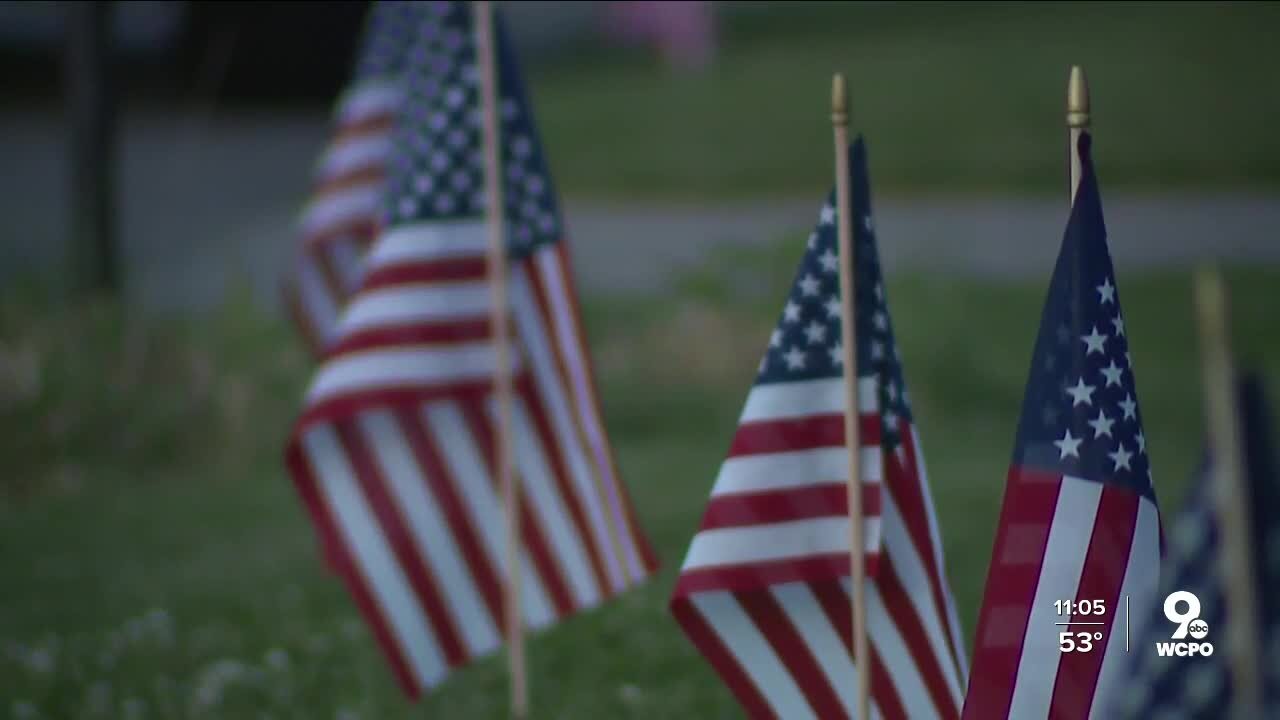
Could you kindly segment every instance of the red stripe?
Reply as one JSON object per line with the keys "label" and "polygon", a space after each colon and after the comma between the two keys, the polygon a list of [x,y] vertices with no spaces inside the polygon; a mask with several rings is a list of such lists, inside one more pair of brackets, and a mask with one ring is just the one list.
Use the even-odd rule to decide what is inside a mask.
{"label": "red stripe", "polygon": [[[344,120],[339,122],[337,131],[330,143],[331,147],[372,136],[387,135],[393,130],[396,114],[392,111],[385,110],[353,120]],[[340,116],[346,112],[340,111]]]}
{"label": "red stripe", "polygon": [[386,175],[385,164],[380,162],[346,170],[341,174],[323,178],[312,188],[311,203],[316,204],[323,202],[327,197],[363,185],[378,185],[384,182]]}
{"label": "red stripe", "polygon": [[404,405],[412,406],[438,399],[451,399],[462,393],[487,390],[491,385],[488,381],[444,381],[431,385],[402,383],[393,387],[359,390],[331,396],[322,401],[308,405],[296,424],[295,435],[316,422],[330,422],[350,416],[363,409]]}
{"label": "red stripe", "polygon": [[886,609],[898,634],[902,639],[925,685],[931,700],[940,717],[946,719],[958,718],[958,711],[940,663],[941,659],[935,655],[923,623],[916,610],[907,591],[896,574],[890,554],[885,552],[875,579]]}
{"label": "red stripe", "polygon": [[525,374],[518,383],[517,391],[524,400],[533,421],[534,430],[544,455],[550,464],[553,478],[558,492],[566,506],[580,542],[585,548],[600,597],[605,599],[611,595],[611,586],[601,558],[599,545],[586,520],[579,495],[569,477],[565,461],[555,434],[551,428],[542,399],[534,382]]}
{"label": "red stripe", "polygon": [[[810,588],[848,652],[853,658],[852,637],[852,607],[851,598],[840,582],[835,580],[809,584]],[[868,637],[870,694],[883,720],[907,720],[907,715],[897,690],[880,657],[874,643]]]}
{"label": "red stripe", "polygon": [[633,547],[639,550],[644,570],[648,573],[656,572],[660,564],[656,554],[637,517],[635,505],[632,501],[629,490],[618,469],[615,454],[604,425],[597,378],[582,322],[582,314],[573,279],[575,277],[569,257],[568,238],[555,243],[555,260],[559,267],[559,273],[563,280],[564,293],[572,312],[565,320],[570,323],[581,365],[586,375],[586,388],[590,395],[589,404],[592,411],[591,421],[598,427],[603,438],[609,466],[609,477],[613,479],[612,487],[616,493],[629,529]]}
{"label": "red stripe", "polygon": [[349,239],[365,245],[369,244],[377,234],[379,227],[375,219],[366,214],[361,217],[328,224],[314,230],[304,233],[301,242],[304,250],[311,250],[315,247],[339,239]]}
{"label": "red stripe", "polygon": [[934,537],[929,524],[929,509],[918,461],[919,457],[914,438],[914,428],[908,425],[901,434],[901,455],[887,452],[885,460],[885,484],[895,502],[916,552],[924,564],[929,581],[934,604],[938,611],[939,620],[946,635],[945,641],[952,666],[959,669],[961,660],[957,655],[958,650],[952,641],[953,636],[943,570],[937,562],[936,543],[941,543],[941,538]]}
{"label": "red stripe", "polygon": [[400,346],[441,345],[489,340],[489,323],[487,319],[480,319],[433,323],[416,322],[412,324],[377,327],[346,334],[341,342],[331,347],[323,358],[328,360],[348,354]]}
{"label": "red stripe", "polygon": [[[419,553],[407,528],[400,508],[387,490],[379,468],[357,427],[355,418],[333,426],[358,481],[377,518],[381,531],[389,542],[401,568],[405,573],[438,639],[449,665],[456,666],[467,661],[467,653],[460,640],[427,558]],[[411,638],[416,643],[424,638]]]}
{"label": "red stripe", "polygon": [[[825,414],[782,420],[773,420],[743,423],[736,431],[728,455],[732,456],[776,453],[830,447],[843,447],[845,440],[844,416],[840,414]],[[880,417],[876,415],[859,415],[860,442],[862,446],[874,446],[880,444]]]}
{"label": "red stripe", "polygon": [[500,628],[504,626],[502,583],[497,569],[492,566],[478,538],[478,530],[472,526],[469,516],[454,487],[460,480],[451,475],[424,427],[425,420],[419,411],[400,408],[394,415],[412,450],[430,491],[441,507],[453,536],[480,591],[495,626]]}
{"label": "red stripe", "polygon": [[[705,530],[766,524],[823,517],[848,516],[847,486],[834,484],[809,486],[800,488],[718,496],[713,496],[708,505],[700,529]],[[881,489],[879,484],[862,485],[863,515],[869,517],[879,516],[881,512]]]}
{"label": "red stripe", "polygon": [[310,465],[299,443],[291,442],[288,447],[286,461],[297,489],[310,513],[313,523],[322,542],[325,556],[330,566],[342,579],[369,627],[403,692],[412,699],[419,699],[422,689],[410,670],[406,657],[396,641],[390,627],[368,585],[358,564],[354,562],[312,474]]}
{"label": "red stripe", "polygon": [[[749,564],[718,566],[683,572],[679,575],[674,592],[675,596],[686,596],[694,593],[724,590],[747,591],[764,586],[794,582],[822,582],[849,576],[851,572],[849,552],[838,552]],[[868,554],[865,558],[865,567],[869,577],[879,570],[880,554]]]}
{"label": "red stripe", "polygon": [[962,715],[965,720],[991,720],[1008,716],[1028,620],[1045,554],[1047,540],[1061,484],[1061,477],[1013,466],[1009,472],[979,619],[976,630],[974,658]]}
{"label": "red stripe", "polygon": [[[575,610],[575,604],[558,565],[554,561],[541,526],[537,524],[526,493],[520,492],[520,515],[521,535],[525,547],[532,559],[539,576],[550,595],[558,617],[567,616]],[[489,471],[488,475],[500,498],[503,492],[494,469],[496,465],[496,450],[493,429],[483,406],[484,397],[474,397],[458,403],[472,435],[476,440]]]}
{"label": "red stripe", "polygon": [[1060,658],[1050,709],[1050,717],[1087,717],[1092,706],[1107,642],[1123,642],[1111,633],[1121,600],[1120,596],[1136,526],[1140,499],[1138,495],[1114,486],[1103,486],[1092,533],[1075,598],[1105,601],[1105,612],[1100,615],[1074,615],[1072,622],[1103,622],[1104,626],[1078,626],[1066,629],[1104,633],[1102,642],[1094,642],[1094,649],[1088,652],[1063,653]]}
{"label": "red stripe", "polygon": [[751,592],[744,592],[735,594],[744,610],[766,639],[808,702],[818,718],[829,718],[845,715],[845,708],[834,690],[831,686],[817,661],[782,606],[767,588]]}
{"label": "red stripe", "polygon": [[482,281],[487,279],[486,259],[482,256],[476,257],[463,257],[426,261],[400,262],[369,268],[361,290],[372,290],[392,286],[408,284],[427,284],[466,281]]}
{"label": "red stripe", "polygon": [[693,644],[699,650],[746,711],[748,717],[761,720],[772,720],[775,716],[765,698],[746,673],[737,659],[722,642],[716,632],[704,618],[700,610],[687,599],[677,598],[670,605],[671,612]]}

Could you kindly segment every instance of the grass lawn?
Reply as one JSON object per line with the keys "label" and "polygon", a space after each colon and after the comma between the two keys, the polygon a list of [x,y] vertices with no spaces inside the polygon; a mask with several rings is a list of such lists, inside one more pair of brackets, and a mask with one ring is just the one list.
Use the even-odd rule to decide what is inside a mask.
{"label": "grass lawn", "polygon": [[[0,716],[59,718],[501,718],[506,712],[504,661],[498,656],[463,670],[418,707],[405,703],[340,584],[324,572],[309,523],[283,471],[280,449],[307,378],[306,363],[287,328],[234,304],[217,316],[188,323],[129,323],[106,303],[56,310],[11,297],[0,308],[0,561]],[[611,434],[644,523],[664,562],[663,573],[641,590],[534,638],[529,647],[534,718],[738,717],[738,707],[667,615],[666,602],[798,255],[799,239],[741,261],[740,284],[704,272],[664,299],[595,298],[586,303]],[[1044,284],[986,285],[936,276],[892,277],[889,296],[933,481],[952,584],[967,635],[972,634]],[[1177,507],[1200,446],[1198,366],[1187,275],[1121,276],[1120,281],[1159,495],[1166,512]],[[1231,273],[1239,354],[1266,369],[1273,393],[1280,392],[1280,352],[1269,298],[1280,271],[1246,270]]]}
{"label": "grass lawn", "polygon": [[1195,187],[1272,189],[1280,185],[1280,141],[1270,122],[1280,111],[1280,87],[1272,80],[1280,67],[1280,46],[1274,40],[1280,9],[1276,3],[795,3],[732,16],[726,26],[718,65],[703,75],[674,76],[637,52],[584,48],[532,67],[532,90],[552,165],[564,190],[576,196],[649,197],[684,200],[712,197],[755,197],[781,192],[819,196],[828,189],[831,154],[829,99],[831,73],[840,69],[849,76],[855,127],[866,131],[877,148],[872,170],[881,193],[973,192],[1060,193],[1063,181],[1065,84],[1070,64],[1083,64],[1090,76],[1101,169],[1109,188],[1157,191]]}

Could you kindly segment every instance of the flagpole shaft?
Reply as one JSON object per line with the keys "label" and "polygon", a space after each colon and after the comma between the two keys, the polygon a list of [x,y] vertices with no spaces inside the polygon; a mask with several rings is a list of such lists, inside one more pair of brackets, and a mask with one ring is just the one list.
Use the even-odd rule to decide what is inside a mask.
{"label": "flagpole shaft", "polygon": [[1080,66],[1072,66],[1069,77],[1067,96],[1066,122],[1068,127],[1069,144],[1068,149],[1069,184],[1069,204],[1073,206],[1082,175],[1082,168],[1079,150],[1079,141],[1083,133],[1089,128],[1091,121],[1090,101],[1087,80],[1083,70]]}
{"label": "flagpole shaft", "polygon": [[484,151],[489,283],[491,294],[491,332],[496,358],[494,392],[497,403],[496,470],[504,500],[506,536],[506,581],[504,585],[504,607],[507,638],[512,716],[519,719],[526,718],[528,704],[520,578],[520,488],[512,462],[512,415],[513,391],[508,313],[508,274],[500,158],[500,140],[497,107],[497,79],[491,3],[483,0],[474,2],[477,61],[480,69]]}
{"label": "flagpole shaft", "polygon": [[845,420],[845,442],[848,452],[847,501],[850,526],[851,600],[853,620],[852,646],[856,676],[856,708],[858,720],[867,720],[869,716],[870,683],[865,614],[865,578],[864,517],[862,505],[860,469],[859,413],[856,352],[854,257],[852,233],[852,216],[848,153],[848,90],[843,74],[833,76],[832,97],[832,118],[835,148],[838,243],[840,262],[840,279],[843,377],[846,393]]}
{"label": "flagpole shaft", "polygon": [[1199,322],[1204,398],[1212,459],[1210,480],[1221,536],[1219,547],[1227,615],[1231,619],[1226,629],[1229,646],[1228,664],[1234,690],[1232,718],[1254,718],[1261,707],[1260,687],[1258,673],[1261,657],[1258,641],[1258,611],[1256,604],[1253,552],[1249,540],[1249,502],[1246,488],[1237,390],[1231,356],[1226,294],[1220,274],[1214,269],[1202,268],[1195,277],[1195,300]]}

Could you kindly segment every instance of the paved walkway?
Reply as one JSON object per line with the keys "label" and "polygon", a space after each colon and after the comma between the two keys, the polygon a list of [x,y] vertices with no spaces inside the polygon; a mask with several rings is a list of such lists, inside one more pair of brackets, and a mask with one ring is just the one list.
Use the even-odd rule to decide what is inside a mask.
{"label": "paved walkway", "polygon": [[[197,118],[131,116],[123,129],[121,223],[130,296],[149,308],[199,308],[219,299],[229,283],[246,279],[269,305],[276,304],[275,283],[289,255],[292,214],[305,194],[310,165],[327,132],[322,118],[221,118],[215,128]],[[716,246],[770,242],[789,232],[804,233],[814,222],[821,198],[751,204],[614,206],[577,202],[570,196],[566,204],[580,284],[584,290],[660,291],[673,271],[695,264]],[[1066,222],[1065,202],[1005,198],[900,200],[879,198],[875,206],[883,253],[889,271],[920,266],[977,275],[1046,277]],[[1105,193],[1104,199],[1113,253],[1121,273],[1150,267],[1186,264],[1204,256],[1280,263],[1280,196],[1210,195],[1133,197]],[[61,257],[69,224],[66,216],[67,158],[57,130],[47,117],[0,115],[0,213],[6,229],[0,244],[0,283],[31,267],[47,266]]]}

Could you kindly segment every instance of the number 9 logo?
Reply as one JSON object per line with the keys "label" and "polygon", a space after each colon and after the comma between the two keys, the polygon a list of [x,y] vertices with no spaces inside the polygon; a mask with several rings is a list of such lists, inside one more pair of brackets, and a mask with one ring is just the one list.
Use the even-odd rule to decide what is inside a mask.
{"label": "number 9 logo", "polygon": [[[1197,595],[1187,591],[1176,591],[1168,595],[1163,605],[1163,610],[1168,620],[1179,626],[1172,634],[1172,639],[1181,640],[1185,638],[1192,621],[1198,618],[1201,612],[1201,605]],[[1180,603],[1186,603],[1187,609],[1186,613],[1179,612],[1177,607]]]}

